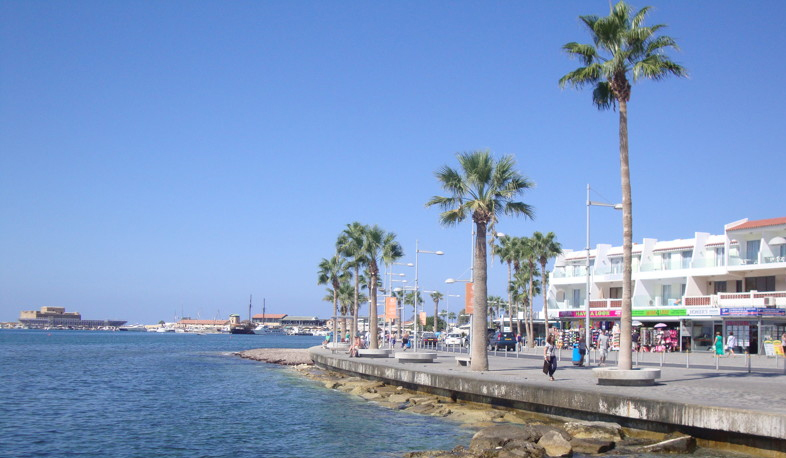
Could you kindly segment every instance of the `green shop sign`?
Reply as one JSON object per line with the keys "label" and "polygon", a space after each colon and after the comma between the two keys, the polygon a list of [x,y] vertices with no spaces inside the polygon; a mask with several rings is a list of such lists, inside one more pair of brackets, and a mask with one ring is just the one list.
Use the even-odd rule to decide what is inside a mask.
{"label": "green shop sign", "polygon": [[666,316],[687,316],[687,309],[646,309],[644,310],[632,310],[632,316],[637,317]]}

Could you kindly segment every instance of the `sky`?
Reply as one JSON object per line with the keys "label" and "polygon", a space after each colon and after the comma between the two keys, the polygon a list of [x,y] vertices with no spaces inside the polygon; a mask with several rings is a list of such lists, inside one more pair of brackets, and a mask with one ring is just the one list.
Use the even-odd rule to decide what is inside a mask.
{"label": "sky", "polygon": [[[152,323],[181,316],[208,319],[238,313],[245,317],[253,294],[253,313],[267,312],[327,317],[333,312],[324,287],[317,284],[317,265],[334,254],[336,237],[350,223],[375,224],[395,234],[406,252],[402,262],[414,262],[414,249],[445,251],[444,256],[418,255],[419,288],[463,296],[463,284],[445,284],[445,278],[470,278],[471,225],[440,226],[438,209],[423,205],[434,195],[444,195],[433,173],[445,165],[457,167],[456,153],[482,150],[515,157],[518,171],[536,185],[519,198],[534,207],[534,219],[500,217],[497,230],[516,237],[552,231],[565,249],[583,250],[586,243],[586,185],[593,187],[592,201],[621,202],[617,112],[596,110],[589,90],[559,89],[558,78],[581,65],[560,50],[567,41],[590,42],[578,16],[608,14],[608,1],[300,1],[36,2],[0,1],[0,321],[17,321],[20,311],[55,305],[82,313],[83,318]],[[786,162],[784,121],[786,58],[773,50],[786,49],[782,25],[786,2],[632,0],[633,7],[653,6],[647,25],[662,23],[681,49],[668,55],[688,69],[689,78],[635,83],[629,105],[629,124],[634,240],[692,238],[695,232],[721,233],[730,221],[786,216],[781,187]],[[620,211],[592,208],[592,243],[622,244]],[[506,267],[489,259],[489,293],[505,297]],[[414,268],[396,266],[410,283],[414,283]],[[464,299],[450,296],[448,307],[457,312]]]}

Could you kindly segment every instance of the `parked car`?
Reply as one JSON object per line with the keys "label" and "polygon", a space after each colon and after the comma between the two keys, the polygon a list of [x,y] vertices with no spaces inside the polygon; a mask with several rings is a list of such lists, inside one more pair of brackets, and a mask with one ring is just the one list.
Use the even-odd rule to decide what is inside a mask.
{"label": "parked car", "polygon": [[516,350],[516,342],[515,333],[511,332],[501,332],[494,335],[489,341],[489,349],[498,350],[502,349],[511,350]]}
{"label": "parked car", "polygon": [[[488,328],[487,331],[487,340],[486,338],[487,343],[490,343],[495,337],[498,332],[497,330],[492,328]],[[469,346],[470,344],[470,335],[467,335],[465,339],[465,345]]]}
{"label": "parked car", "polygon": [[464,336],[460,333],[451,333],[446,336],[445,341],[445,345],[452,345],[465,346],[466,340]]}
{"label": "parked car", "polygon": [[431,332],[424,332],[421,334],[421,338],[420,342],[423,347],[437,347],[438,339],[435,333]]}

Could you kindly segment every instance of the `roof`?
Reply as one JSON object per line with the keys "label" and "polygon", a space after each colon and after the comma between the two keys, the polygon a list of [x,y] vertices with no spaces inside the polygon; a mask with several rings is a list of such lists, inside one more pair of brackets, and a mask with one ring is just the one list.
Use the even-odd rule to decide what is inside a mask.
{"label": "roof", "polygon": [[285,314],[257,314],[252,316],[253,319],[282,319],[288,315]]}
{"label": "roof", "polygon": [[734,231],[745,230],[763,227],[781,225],[786,225],[786,217],[781,217],[777,218],[773,218],[760,220],[750,221],[745,221],[735,226],[727,228],[727,231]]}
{"label": "roof", "polygon": [[285,321],[318,321],[319,319],[318,317],[314,316],[287,316]]}

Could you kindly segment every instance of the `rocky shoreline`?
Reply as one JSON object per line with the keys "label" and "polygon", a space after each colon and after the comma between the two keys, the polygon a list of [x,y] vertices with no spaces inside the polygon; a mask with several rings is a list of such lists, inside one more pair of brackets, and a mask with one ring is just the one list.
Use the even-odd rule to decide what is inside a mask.
{"label": "rocky shoreline", "polygon": [[247,359],[291,366],[299,373],[308,378],[321,383],[327,388],[341,391],[371,401],[388,408],[444,418],[476,431],[468,448],[460,445],[452,450],[417,451],[405,454],[404,458],[521,458],[568,457],[575,453],[585,455],[622,455],[692,453],[696,448],[696,439],[682,434],[668,435],[620,427],[617,423],[581,421],[474,403],[413,391],[401,387],[321,369],[314,366],[308,354],[308,349],[254,349],[235,354]]}

